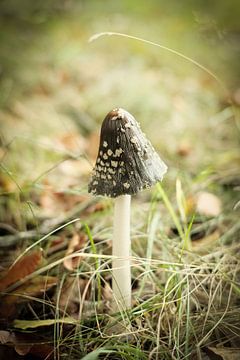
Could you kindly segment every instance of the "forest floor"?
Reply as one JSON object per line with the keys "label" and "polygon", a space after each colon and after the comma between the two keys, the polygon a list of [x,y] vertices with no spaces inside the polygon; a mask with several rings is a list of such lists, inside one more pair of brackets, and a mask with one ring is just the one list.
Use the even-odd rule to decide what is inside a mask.
{"label": "forest floor", "polygon": [[[239,199],[240,179],[239,128],[240,88],[236,81],[237,36],[234,21],[222,31],[220,15],[217,23],[199,7],[193,10],[165,5],[161,8],[153,1],[134,10],[135,2],[124,2],[118,9],[109,2],[104,12],[95,1],[91,4],[82,2],[56,14],[49,11],[13,13],[1,23],[1,47],[5,57],[1,58],[5,74],[1,82],[0,139],[0,264],[2,274],[0,280],[0,358],[17,359],[162,359],[208,359],[238,360],[240,350],[240,246]],[[133,197],[131,225],[133,298],[131,310],[121,313],[111,312],[111,264],[113,203],[111,199],[90,196],[86,190],[97,153],[101,122],[110,109],[121,106],[135,116],[145,133],[168,166],[168,171],[162,183]],[[177,53],[134,39],[118,36],[103,36],[92,42],[87,41],[93,34],[105,31],[114,31],[143,38],[172,49]],[[184,58],[179,52],[199,63]],[[122,328],[113,326],[120,321]]]}

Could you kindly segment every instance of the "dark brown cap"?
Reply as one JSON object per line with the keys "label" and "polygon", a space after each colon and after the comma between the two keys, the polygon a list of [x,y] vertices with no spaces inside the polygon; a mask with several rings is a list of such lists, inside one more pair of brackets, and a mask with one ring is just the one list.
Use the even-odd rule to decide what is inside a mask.
{"label": "dark brown cap", "polygon": [[131,114],[121,108],[117,108],[108,113],[103,122],[101,130],[99,152],[93,171],[92,177],[87,190],[94,195],[101,195],[111,197],[115,197],[126,194],[135,194],[141,190],[150,187],[162,179],[168,168],[156,152],[141,130],[139,124]]}

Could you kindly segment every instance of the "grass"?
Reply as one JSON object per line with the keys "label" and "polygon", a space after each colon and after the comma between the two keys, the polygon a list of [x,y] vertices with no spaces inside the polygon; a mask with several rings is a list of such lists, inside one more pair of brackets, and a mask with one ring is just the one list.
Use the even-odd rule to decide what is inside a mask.
{"label": "grass", "polygon": [[[55,354],[56,359],[61,354],[75,358],[92,353],[93,358],[102,353],[109,352],[106,358],[137,359],[160,359],[177,359],[192,358],[200,354],[202,348],[218,346],[237,339],[239,315],[237,305],[240,290],[238,281],[239,275],[239,245],[228,247],[219,246],[211,253],[200,257],[182,249],[181,243],[178,238],[168,238],[164,244],[166,257],[171,260],[159,260],[159,251],[153,251],[151,240],[146,243],[146,257],[133,256],[133,274],[139,283],[134,295],[135,307],[127,312],[117,314],[105,313],[108,307],[106,298],[103,303],[95,292],[99,286],[98,278],[104,279],[109,271],[109,264],[110,256],[98,254],[91,252],[92,243],[84,251],[67,256],[81,256],[83,260],[76,273],[71,275],[75,278],[63,308],[59,305],[66,279],[70,274],[65,273],[56,292],[57,298],[55,303],[43,301],[45,307],[51,306],[56,319],[42,320],[38,317],[35,321],[17,320],[13,325],[21,329],[29,329],[54,324]],[[29,276],[34,279],[41,273],[56,274],[60,275],[58,267],[67,257],[63,257],[57,261],[48,260],[49,263]],[[79,295],[80,307],[77,319],[68,314],[72,293],[76,293],[75,286],[77,286]],[[148,225],[148,231],[144,235],[148,238],[154,230],[155,241],[159,241],[159,224],[152,215]],[[115,332],[113,324],[120,321],[125,324],[121,331]],[[87,280],[85,287],[80,290],[78,282],[84,276]],[[42,301],[36,298],[31,298],[33,305]],[[64,324],[70,325],[65,336]],[[87,288],[91,289],[88,299],[86,294]],[[96,268],[96,264],[101,262],[101,267]],[[160,192],[166,196],[165,191]],[[157,205],[155,210],[157,215]]]}
{"label": "grass", "polygon": [[[11,330],[17,336],[21,336],[21,344],[34,343],[42,350],[41,358],[67,359],[203,359],[208,356],[213,358],[214,349],[237,352],[239,347],[239,235],[237,190],[239,192],[239,104],[234,100],[236,71],[234,67],[235,42],[230,27],[236,28],[235,22],[226,23],[226,34],[222,42],[211,26],[209,36],[203,34],[212,23],[199,4],[179,9],[175,3],[169,17],[170,5],[164,4],[161,8],[153,1],[134,10],[134,1],[119,8],[109,2],[105,12],[99,9],[97,3],[83,5],[85,10],[80,12],[77,3],[64,13],[57,12],[38,24],[29,24],[30,16],[17,18],[2,26],[1,43],[6,52],[13,40],[19,56],[19,62],[13,73],[9,62],[6,79],[2,82],[1,111],[2,120],[0,148],[1,164],[0,187],[0,243],[1,265],[4,269],[41,245],[43,252],[42,262],[35,270],[2,291],[0,330]],[[112,108],[119,104],[134,114],[152,142],[169,166],[169,172],[162,184],[134,197],[132,214],[132,252],[133,308],[121,313],[111,313],[111,265],[112,205],[111,200],[100,199],[94,200],[87,195],[87,184],[95,157],[99,125],[105,114]],[[213,193],[221,201],[222,209],[218,215],[209,216],[198,211],[196,204],[198,194],[203,191]],[[92,34],[110,30],[130,35],[102,38],[90,44],[86,42]],[[160,48],[148,46],[139,37],[169,49],[171,53]],[[219,73],[228,95],[216,83]],[[8,309],[4,301],[6,294],[15,308]],[[78,236],[78,242],[69,253],[70,244],[74,236]],[[25,51],[21,56],[17,45],[26,42]],[[192,9],[200,13],[200,20],[195,22]],[[48,287],[47,280],[41,276],[49,277],[55,285]],[[25,23],[21,38],[15,33]],[[219,14],[217,26],[220,34],[222,18]],[[73,264],[72,270],[66,268],[66,262]],[[232,104],[227,103],[229,93],[233,100]],[[29,42],[30,30],[33,41]],[[32,347],[31,356],[36,356]],[[48,347],[44,354],[43,345]]]}

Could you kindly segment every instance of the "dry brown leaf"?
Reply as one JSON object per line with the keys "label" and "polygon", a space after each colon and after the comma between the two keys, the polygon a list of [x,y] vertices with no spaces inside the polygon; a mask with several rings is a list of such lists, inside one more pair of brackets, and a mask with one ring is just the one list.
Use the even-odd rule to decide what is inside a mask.
{"label": "dry brown leaf", "polygon": [[83,301],[89,300],[91,292],[91,288],[88,279],[76,278],[68,278],[65,282],[61,291],[58,302],[59,303],[59,307],[62,311],[67,312],[67,314],[72,316],[72,315],[77,313],[79,306],[80,302]]}
{"label": "dry brown leaf", "polygon": [[19,355],[23,356],[29,353],[32,347],[32,345],[31,344],[27,345],[28,344],[24,345],[19,344],[15,345],[15,350]]}
{"label": "dry brown leaf", "polygon": [[7,302],[9,298],[7,298],[6,302],[4,301],[1,302],[0,311],[0,316],[2,319],[9,320],[10,318],[12,321],[18,312],[18,309],[16,304],[11,302],[7,303]]}
{"label": "dry brown leaf", "polygon": [[186,157],[187,156],[191,153],[192,149],[192,148],[189,142],[185,141],[184,141],[180,143],[177,149],[177,154],[182,157]]}
{"label": "dry brown leaf", "polygon": [[10,285],[24,278],[28,275],[34,272],[35,270],[39,265],[42,259],[42,252],[40,249],[32,252],[31,253],[24,256],[11,266],[0,281],[0,291],[2,291],[8,287]]}
{"label": "dry brown leaf", "polygon": [[222,357],[223,360],[239,360],[240,358],[240,348],[230,348],[218,347],[220,348],[214,347],[209,347],[210,350],[216,354]]}
{"label": "dry brown leaf", "polygon": [[210,234],[199,239],[192,241],[192,248],[194,251],[198,251],[203,249],[205,252],[205,250],[207,251],[210,246],[211,246],[220,238],[221,234],[219,230],[220,229],[217,229]]}
{"label": "dry brown leaf", "polygon": [[86,146],[86,142],[85,140],[79,133],[75,132],[68,132],[61,135],[58,140],[59,145],[64,149],[79,153],[80,149],[82,151],[84,150]]}
{"label": "dry brown leaf", "polygon": [[45,360],[48,359],[48,360],[53,359],[54,349],[54,347],[47,344],[42,344],[35,343],[37,344],[33,344],[29,352],[33,355],[36,356],[37,356],[37,358]]}
{"label": "dry brown leaf", "polygon": [[52,287],[56,285],[58,281],[56,277],[46,276],[39,276],[30,280],[24,284],[18,287],[16,290],[5,296],[1,299],[0,310],[0,315],[6,319],[12,317],[17,312],[19,304],[29,301],[29,297],[37,297],[44,293]]}
{"label": "dry brown leaf", "polygon": [[39,343],[36,340],[32,335],[28,334],[17,334],[2,330],[1,332],[0,330],[0,343],[3,344],[8,344],[11,346],[13,345],[16,352],[18,354],[23,356],[29,353],[39,356],[37,357],[41,359],[51,358],[47,357],[52,353],[53,353],[53,347],[47,344]]}
{"label": "dry brown leaf", "polygon": [[0,342],[1,344],[5,344],[13,341],[14,337],[14,335],[8,331],[2,330],[0,330]]}
{"label": "dry brown leaf", "polygon": [[[45,179],[44,184],[45,188],[42,192],[39,198],[39,203],[40,207],[44,212],[44,216],[51,217],[55,217],[57,212],[59,214],[60,212],[64,213],[72,209],[76,205],[86,200],[86,196],[75,194],[71,194],[67,193],[63,190],[64,191],[55,191],[56,186],[49,184]],[[66,188],[70,188],[69,184],[65,184]]]}
{"label": "dry brown leaf", "polygon": [[207,192],[201,192],[197,194],[196,199],[196,211],[200,214],[207,216],[217,216],[221,213],[222,209],[222,204],[220,199],[215,195],[211,193]]}
{"label": "dry brown leaf", "polygon": [[28,296],[35,297],[47,291],[52,287],[56,285],[58,281],[57,277],[48,276],[44,276],[38,275],[36,278],[32,279],[25,284],[22,285],[18,287],[15,291],[8,295],[9,296],[14,296],[19,298],[18,301],[17,302],[27,301],[26,300],[23,296]]}
{"label": "dry brown leaf", "polygon": [[62,235],[57,238],[52,240],[49,245],[49,247],[47,251],[47,255],[50,255],[59,251],[66,249],[67,243],[66,236]]}
{"label": "dry brown leaf", "polygon": [[104,285],[103,290],[103,298],[106,300],[111,301],[112,299],[112,289],[109,283],[106,282]]}
{"label": "dry brown leaf", "polygon": [[87,214],[91,214],[96,212],[103,211],[105,208],[106,210],[106,201],[105,203],[101,202],[99,202],[97,203],[92,205],[87,208],[86,212]]}
{"label": "dry brown leaf", "polygon": [[9,331],[0,331],[0,343],[5,344],[11,344],[15,345],[15,351],[20,355],[25,355],[30,352],[28,351],[31,349],[31,345],[23,345],[17,344],[17,339],[14,333],[10,333]]}
{"label": "dry brown leaf", "polygon": [[[87,240],[87,235],[83,233],[77,234],[79,233],[75,233],[69,243],[68,248],[65,255],[66,256],[71,254],[82,249]],[[68,270],[71,271],[75,269],[79,266],[82,259],[81,257],[77,256],[69,259],[65,258],[63,262],[64,267]]]}

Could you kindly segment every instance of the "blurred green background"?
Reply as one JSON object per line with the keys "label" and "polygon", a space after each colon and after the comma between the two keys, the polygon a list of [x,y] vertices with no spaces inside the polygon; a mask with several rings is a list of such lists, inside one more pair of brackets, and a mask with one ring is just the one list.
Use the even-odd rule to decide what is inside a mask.
{"label": "blurred green background", "polygon": [[[240,100],[239,79],[240,19],[240,6],[238,0],[186,1],[156,1],[140,2],[135,0],[111,1],[22,1],[6,0],[0,2],[0,76],[1,168],[2,218],[8,218],[9,204],[13,198],[13,210],[16,205],[16,192],[43,191],[47,185],[62,191],[76,190],[86,194],[87,184],[95,156],[100,123],[108,111],[117,106],[125,108],[133,114],[169,166],[169,173],[166,181],[170,188],[175,182],[176,176],[181,175],[188,191],[194,191],[195,182],[200,182],[199,188],[210,184],[216,191],[216,180],[213,185],[212,175],[222,183],[228,183],[237,177],[239,160],[239,124],[237,118]],[[144,38],[178,51],[200,63],[221,79],[222,85],[206,72],[195,65],[168,51],[137,41],[119,37],[103,37],[92,43],[87,41],[95,32],[114,31]],[[20,219],[26,218],[20,205]],[[20,199],[24,203],[32,194]]]}
{"label": "blurred green background", "polygon": [[[72,61],[83,54],[91,56],[91,50],[86,43],[89,36],[96,32],[107,31],[118,31],[150,39],[166,46],[171,47],[195,59],[215,72],[232,88],[238,85],[239,71],[239,26],[240,6],[238,0],[222,1],[213,0],[209,2],[189,0],[182,2],[171,0],[167,2],[151,0],[147,2],[139,2],[134,0],[117,2],[111,1],[57,1],[53,0],[37,2],[26,0],[20,2],[12,0],[8,1],[3,0],[0,4],[1,28],[1,76],[5,96],[0,96],[3,103],[19,90],[18,84],[29,88],[37,79],[44,66],[63,67],[69,67]],[[117,54],[118,64],[124,58],[131,55],[130,50],[137,56],[143,52],[149,64],[167,66],[171,71],[174,63],[177,71],[191,71],[191,66],[162,51],[154,50],[138,44],[130,44],[114,40],[105,45],[109,51],[102,51],[101,60],[108,60],[108,53]]]}

